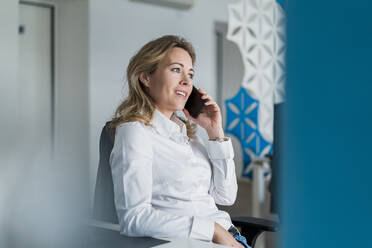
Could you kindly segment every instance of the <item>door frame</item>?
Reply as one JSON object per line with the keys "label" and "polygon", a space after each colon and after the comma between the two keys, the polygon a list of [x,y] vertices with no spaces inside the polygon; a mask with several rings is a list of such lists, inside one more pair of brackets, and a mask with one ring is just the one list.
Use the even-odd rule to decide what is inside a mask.
{"label": "door frame", "polygon": [[51,121],[51,146],[52,144],[51,151],[51,155],[53,159],[55,144],[55,124],[56,116],[55,112],[56,98],[55,100],[56,92],[56,79],[55,70],[56,66],[55,59],[55,34],[56,36],[55,28],[56,22],[55,24],[56,17],[55,15],[56,11],[56,7],[55,3],[41,1],[39,0],[28,1],[26,0],[20,0],[18,5],[25,5],[38,7],[50,9],[51,16],[50,17],[51,22],[50,28],[51,26],[50,35],[50,46],[51,76],[50,80],[51,84]]}
{"label": "door frame", "polygon": [[223,73],[222,71],[223,65],[222,61],[223,57],[223,47],[222,43],[225,38],[226,32],[227,34],[228,25],[226,22],[216,21],[214,23],[214,27],[216,50],[216,71],[217,91],[217,102],[221,107],[224,103],[222,97],[222,89],[223,81],[222,77]]}

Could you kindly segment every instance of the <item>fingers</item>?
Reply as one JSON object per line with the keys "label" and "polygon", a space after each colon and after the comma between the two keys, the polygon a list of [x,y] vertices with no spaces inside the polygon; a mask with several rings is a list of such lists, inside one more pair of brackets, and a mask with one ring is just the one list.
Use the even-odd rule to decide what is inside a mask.
{"label": "fingers", "polygon": [[203,106],[207,107],[207,111],[218,112],[219,112],[219,108],[218,104],[214,101],[213,100],[209,100],[203,104],[205,105]]}
{"label": "fingers", "polygon": [[205,99],[209,100],[213,100],[212,99],[208,94],[204,93],[201,98],[205,100]]}
{"label": "fingers", "polygon": [[230,245],[233,247],[240,248],[244,248],[244,246],[241,246],[243,245],[236,240],[235,239],[236,238],[232,238],[235,240],[231,241],[234,242]]}
{"label": "fingers", "polygon": [[204,103],[205,106],[209,106],[212,105],[212,106],[217,108],[218,106],[216,102],[212,100],[208,101]]}
{"label": "fingers", "polygon": [[198,91],[203,94],[207,94],[206,93],[203,89],[199,88]]}
{"label": "fingers", "polygon": [[241,248],[246,248],[238,242],[237,243],[236,241],[237,245],[236,247]]}
{"label": "fingers", "polygon": [[211,99],[208,95],[203,89],[199,88],[198,90],[202,95],[202,97],[200,98],[205,99]]}
{"label": "fingers", "polygon": [[240,243],[233,237],[233,243],[231,245],[234,247],[240,248],[244,248],[244,246]]}
{"label": "fingers", "polygon": [[201,99],[206,100],[207,100],[204,104],[205,106],[214,105],[214,107],[218,109],[218,105],[217,104],[205,91],[200,88],[199,87],[198,91],[203,94],[201,98]]}

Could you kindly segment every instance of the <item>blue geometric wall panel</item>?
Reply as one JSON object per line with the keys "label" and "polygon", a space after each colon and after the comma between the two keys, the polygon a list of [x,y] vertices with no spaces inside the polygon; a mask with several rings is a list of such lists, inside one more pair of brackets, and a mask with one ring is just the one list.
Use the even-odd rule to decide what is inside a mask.
{"label": "blue geometric wall panel", "polygon": [[235,136],[240,142],[243,153],[243,168],[242,177],[251,179],[253,175],[253,166],[252,161],[257,157],[262,157],[267,154],[272,154],[272,144],[264,139],[261,134],[259,129],[258,120],[259,101],[251,97],[243,86],[239,90],[235,96],[229,99],[225,100],[227,118],[226,119],[226,123],[225,132]]}

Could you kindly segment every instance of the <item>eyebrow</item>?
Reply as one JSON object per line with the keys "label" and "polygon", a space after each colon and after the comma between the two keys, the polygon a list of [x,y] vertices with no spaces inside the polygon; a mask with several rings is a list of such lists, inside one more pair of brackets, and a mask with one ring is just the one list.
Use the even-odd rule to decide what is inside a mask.
{"label": "eyebrow", "polygon": [[[181,63],[177,62],[173,62],[168,65],[169,66],[175,64],[177,64],[181,66],[182,67],[183,67],[185,66]],[[194,69],[192,68],[189,69],[195,73]]]}

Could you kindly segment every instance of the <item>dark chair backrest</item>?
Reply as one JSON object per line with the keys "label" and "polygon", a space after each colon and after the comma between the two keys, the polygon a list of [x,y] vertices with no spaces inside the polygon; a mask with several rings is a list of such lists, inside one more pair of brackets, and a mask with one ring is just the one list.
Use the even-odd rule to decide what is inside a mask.
{"label": "dark chair backrest", "polygon": [[113,148],[115,135],[115,129],[110,126],[110,122],[107,122],[103,128],[101,134],[100,138],[99,153],[100,151],[99,159],[99,163],[96,182],[94,201],[93,210],[93,218],[97,220],[118,224],[118,220],[114,200],[114,194],[113,183],[110,164],[109,161],[110,155]]}

